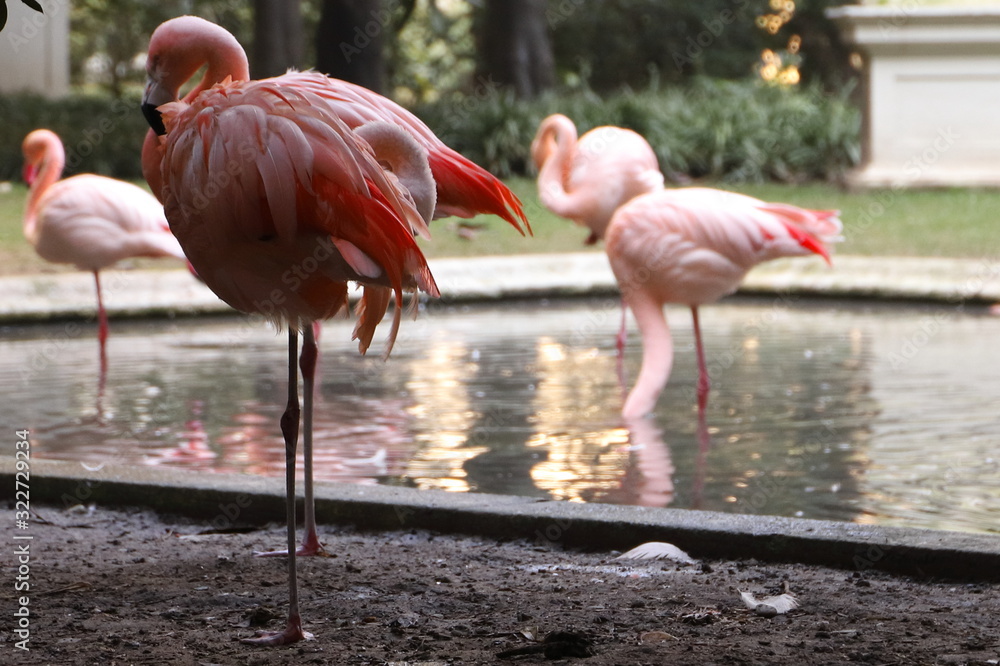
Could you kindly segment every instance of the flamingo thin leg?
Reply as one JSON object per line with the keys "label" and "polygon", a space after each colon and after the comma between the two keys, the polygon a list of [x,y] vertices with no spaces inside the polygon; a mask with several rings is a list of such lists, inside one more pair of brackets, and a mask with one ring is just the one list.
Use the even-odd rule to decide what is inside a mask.
{"label": "flamingo thin leg", "polygon": [[702,338],[701,334],[697,307],[692,306],[693,326],[695,339],[699,376],[697,387],[697,397],[699,414],[703,419],[710,388],[710,380],[706,364]]}
{"label": "flamingo thin leg", "polygon": [[692,306],[693,323],[699,372],[699,378],[697,388],[698,416],[697,433],[699,443],[693,492],[693,508],[700,508],[703,495],[705,467],[707,454],[710,447],[710,439],[706,419],[707,400],[710,389],[710,380],[706,366],[697,308]]}
{"label": "flamingo thin leg", "polygon": [[298,398],[298,372],[297,361],[298,332],[289,327],[289,361],[288,402],[280,422],[285,444],[286,480],[286,511],[288,550],[289,613],[286,628],[281,632],[265,632],[255,637],[243,639],[243,642],[258,645],[283,645],[314,638],[311,634],[303,631],[298,601],[295,548],[296,504],[295,486],[296,456],[300,412]]}
{"label": "flamingo thin leg", "polygon": [[302,353],[299,361],[303,379],[303,435],[305,532],[302,545],[296,553],[301,556],[328,555],[317,537],[313,484],[313,404],[315,381],[315,373],[318,355],[318,347],[316,343],[316,325],[304,326],[304,337]]}
{"label": "flamingo thin leg", "polygon": [[621,321],[619,331],[616,338],[617,360],[616,364],[619,381],[623,391],[623,395],[627,394],[628,388],[625,374],[624,357],[625,348],[627,340],[627,319],[628,307],[623,298],[621,305]]}
{"label": "flamingo thin leg", "polygon": [[619,331],[616,340],[616,346],[619,358],[620,359],[624,356],[624,352],[627,340],[627,316],[628,308],[623,299],[621,306],[621,321]]}
{"label": "flamingo thin leg", "polygon": [[98,333],[100,360],[101,375],[104,376],[107,368],[106,343],[109,329],[108,325],[107,314],[103,303],[102,292],[99,275],[99,273],[96,269],[93,273],[95,281],[98,309]]}
{"label": "flamingo thin leg", "polygon": [[[303,445],[304,467],[304,515],[305,525],[302,545],[295,551],[297,556],[330,556],[319,541],[316,526],[313,481],[313,411],[315,377],[318,355],[318,348],[316,342],[317,334],[319,327],[317,322],[303,329],[303,348],[298,362],[303,376]],[[254,553],[259,557],[276,557],[289,555],[288,549]]]}

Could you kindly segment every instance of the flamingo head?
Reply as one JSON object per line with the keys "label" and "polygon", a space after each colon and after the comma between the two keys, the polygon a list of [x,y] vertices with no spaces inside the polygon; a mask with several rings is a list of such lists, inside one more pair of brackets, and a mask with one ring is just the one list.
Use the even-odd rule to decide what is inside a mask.
{"label": "flamingo head", "polygon": [[158,109],[161,105],[178,100],[181,86],[193,77],[204,64],[208,66],[202,81],[188,96],[192,96],[230,76],[235,80],[249,80],[249,71],[245,53],[233,35],[218,25],[195,16],[181,16],[162,23],[151,36],[146,59],[147,81],[142,100],[142,111],[154,132],[161,135],[166,131]]}
{"label": "flamingo head", "polygon": [[42,164],[48,156],[55,157],[61,154],[62,146],[60,139],[52,131],[45,129],[31,131],[22,142],[22,151],[25,161],[22,171],[23,180],[30,186],[36,180]]}
{"label": "flamingo head", "polygon": [[561,114],[554,114],[545,118],[540,124],[530,148],[530,153],[536,169],[541,169],[556,149],[558,141],[562,136],[571,137],[575,142],[576,127],[569,118]]}

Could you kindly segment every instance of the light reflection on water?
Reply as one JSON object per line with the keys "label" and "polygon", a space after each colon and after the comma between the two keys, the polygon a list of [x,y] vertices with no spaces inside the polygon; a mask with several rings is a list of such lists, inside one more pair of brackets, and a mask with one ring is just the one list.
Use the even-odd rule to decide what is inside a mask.
{"label": "light reflection on water", "polygon": [[[712,447],[702,456],[697,443],[694,390],[696,374],[689,312],[682,308],[667,309],[677,345],[674,372],[653,420],[625,426],[618,415],[623,399],[613,342],[620,315],[616,298],[552,303],[520,302],[493,307],[435,307],[404,323],[390,361],[360,357],[349,340],[352,323],[342,319],[324,324],[315,423],[318,479],[511,494],[572,501],[638,504],[994,532],[1000,516],[1000,382],[992,341],[1000,338],[1000,320],[945,308],[882,306],[877,311],[841,303],[742,299],[703,309],[702,319],[713,386],[708,413]],[[103,396],[98,390],[96,341],[91,326],[66,336],[66,325],[7,328],[0,344],[0,379],[7,388],[8,429],[31,428],[34,457],[136,465],[160,465],[226,473],[281,475],[284,453],[277,422],[284,403],[285,337],[235,318],[190,321],[114,322],[109,343],[110,368]],[[624,369],[631,382],[637,373],[642,351],[633,325]]]}

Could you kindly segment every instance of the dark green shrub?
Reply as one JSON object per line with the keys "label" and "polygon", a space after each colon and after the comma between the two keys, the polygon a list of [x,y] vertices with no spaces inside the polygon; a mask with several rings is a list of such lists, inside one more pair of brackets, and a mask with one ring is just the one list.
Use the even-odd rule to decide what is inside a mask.
{"label": "dark green shrub", "polygon": [[450,98],[415,110],[445,142],[500,176],[529,172],[529,146],[541,119],[559,111],[574,120],[580,134],[598,125],[615,125],[630,128],[645,136],[656,151],[664,174],[739,181],[834,179],[859,161],[860,114],[843,95],[826,95],[817,87],[786,89],[769,86],[753,80],[733,81],[696,79],[687,85],[618,94],[601,98],[588,91],[521,102],[502,92],[484,87],[478,96]]}
{"label": "dark green shrub", "polygon": [[126,179],[141,178],[140,151],[148,127],[140,111],[139,96],[126,96],[121,99],[115,99],[109,96],[76,94],[54,100],[31,94],[0,94],[0,175],[0,180],[9,180],[19,176],[23,161],[20,148],[23,138],[33,129],[46,128],[55,132],[62,138],[67,154],[66,175],[83,172],[96,173]]}
{"label": "dark green shrub", "polygon": [[[598,125],[614,125],[631,128],[646,137],[658,155],[663,172],[670,178],[681,176],[739,181],[834,179],[858,162],[860,115],[843,94],[830,97],[815,87],[781,89],[750,80],[732,81],[697,79],[686,85],[617,94],[602,99],[588,90],[522,102],[486,84],[471,96],[452,95],[415,110],[445,142],[500,176],[530,173],[529,146],[539,123],[547,115],[558,112],[573,118],[581,134]],[[140,112],[137,95],[118,100],[103,96],[74,95],[56,101],[24,94],[0,97],[0,181],[19,177],[22,161],[20,145],[27,132],[45,126],[61,136],[67,149],[67,175],[87,171],[127,179],[141,179],[140,153],[147,126]]]}

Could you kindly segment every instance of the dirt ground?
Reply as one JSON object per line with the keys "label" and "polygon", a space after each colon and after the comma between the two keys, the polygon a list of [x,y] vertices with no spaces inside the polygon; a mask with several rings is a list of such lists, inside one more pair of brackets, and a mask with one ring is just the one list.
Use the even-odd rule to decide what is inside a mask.
{"label": "dirt ground", "polygon": [[[299,560],[303,619],[316,640],[284,647],[258,648],[239,642],[260,627],[281,628],[287,599],[284,558],[254,558],[251,551],[278,548],[283,542],[283,527],[236,534],[196,535],[206,525],[183,519],[163,518],[145,511],[114,511],[98,508],[90,514],[43,508],[26,531],[33,539],[9,541],[8,552],[28,542],[30,591],[11,594],[17,574],[16,557],[5,557],[5,599],[0,664],[155,665],[386,664],[622,664],[997,664],[1000,657],[1000,585],[921,582],[880,574],[741,561],[706,561],[690,566],[661,561],[616,561],[613,553],[566,552],[525,542],[502,542],[421,532],[364,533],[351,528],[320,527],[331,557]],[[748,611],[736,590],[748,590],[759,597],[779,593],[786,581],[801,603],[798,609],[770,618]],[[11,604],[26,593],[30,600],[28,651],[18,649]]]}

